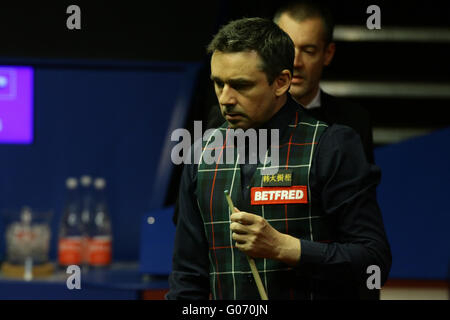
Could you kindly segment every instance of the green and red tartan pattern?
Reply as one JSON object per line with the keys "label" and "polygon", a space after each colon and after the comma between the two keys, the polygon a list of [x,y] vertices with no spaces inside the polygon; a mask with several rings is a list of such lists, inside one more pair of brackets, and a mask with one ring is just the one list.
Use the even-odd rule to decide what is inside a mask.
{"label": "green and red tartan pattern", "polygon": [[[209,165],[200,161],[198,168],[196,195],[210,249],[209,253],[210,265],[210,285],[213,299],[259,299],[257,288],[253,280],[249,265],[244,253],[234,247],[230,229],[230,211],[224,195],[224,190],[229,190],[234,204],[239,210],[257,214],[263,217],[277,230],[301,239],[320,241],[331,239],[329,222],[322,218],[317,206],[310,203],[309,173],[313,154],[321,135],[327,127],[325,123],[318,121],[305,113],[298,108],[292,118],[293,122],[280,138],[279,155],[279,168],[292,170],[293,186],[307,186],[308,204],[250,205],[249,200],[245,204],[242,198],[240,169],[236,148],[234,164],[213,164]],[[256,258],[255,262],[268,295],[269,299],[282,299],[305,298],[295,290],[295,270],[284,263],[274,260]],[[256,171],[251,182],[251,187],[262,187],[262,172],[266,164],[258,163]],[[229,131],[226,122],[219,130],[223,133],[224,141],[223,147],[216,151],[225,161],[225,152],[230,148],[225,148]],[[205,141],[202,149],[208,148],[209,141]]]}

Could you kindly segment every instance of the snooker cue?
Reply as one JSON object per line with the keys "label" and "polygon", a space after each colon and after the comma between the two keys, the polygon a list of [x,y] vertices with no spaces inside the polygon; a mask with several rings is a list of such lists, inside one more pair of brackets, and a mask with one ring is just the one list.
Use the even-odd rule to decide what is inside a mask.
{"label": "snooker cue", "polygon": [[[268,298],[264,288],[258,271],[256,267],[255,260],[247,255],[246,256],[250,266],[251,271],[253,275],[259,293],[262,300],[268,300]],[[225,189],[224,193],[226,197],[229,207],[232,213],[234,212],[234,206],[231,198],[227,189],[226,191]]]}

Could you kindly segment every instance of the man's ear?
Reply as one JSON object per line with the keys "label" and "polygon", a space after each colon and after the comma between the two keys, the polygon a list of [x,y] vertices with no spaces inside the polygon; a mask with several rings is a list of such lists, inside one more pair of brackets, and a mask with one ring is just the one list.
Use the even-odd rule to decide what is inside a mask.
{"label": "man's ear", "polygon": [[280,74],[274,79],[275,85],[275,93],[277,97],[281,96],[289,90],[291,84],[292,76],[291,72],[289,70],[285,69],[280,72]]}
{"label": "man's ear", "polygon": [[335,44],[336,43],[332,42],[328,44],[329,45],[325,48],[324,61],[324,66],[328,66],[331,62],[334,56],[335,50]]}

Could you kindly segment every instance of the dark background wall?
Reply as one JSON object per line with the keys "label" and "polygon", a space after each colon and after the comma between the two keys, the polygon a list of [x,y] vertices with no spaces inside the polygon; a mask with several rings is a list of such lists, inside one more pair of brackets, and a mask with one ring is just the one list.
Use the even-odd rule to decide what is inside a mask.
{"label": "dark background wall", "polygon": [[[0,25],[2,32],[1,55],[52,57],[146,59],[157,60],[200,60],[205,58],[204,48],[219,26],[231,19],[247,16],[261,16],[270,18],[278,6],[287,1],[262,1],[213,0],[200,2],[192,1],[162,1],[154,2],[128,1],[114,4],[108,1],[83,2],[75,1],[61,1],[50,5],[43,1],[31,3],[3,1],[0,5]],[[371,4],[379,4],[382,14],[382,26],[412,26],[427,27],[434,26],[449,27],[449,5],[444,1],[367,1],[346,0],[342,1],[327,1],[334,12],[336,24],[365,25],[367,17],[366,8]],[[82,15],[82,29],[78,31],[69,31],[66,27],[66,8],[72,4],[80,5]]]}

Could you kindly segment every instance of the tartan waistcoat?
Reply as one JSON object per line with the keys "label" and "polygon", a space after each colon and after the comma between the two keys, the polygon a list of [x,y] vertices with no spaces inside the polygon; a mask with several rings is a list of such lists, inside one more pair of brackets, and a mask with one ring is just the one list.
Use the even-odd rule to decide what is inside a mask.
{"label": "tartan waistcoat", "polygon": [[[317,241],[329,241],[333,238],[331,223],[322,213],[318,203],[311,203],[309,176],[313,154],[321,135],[327,127],[325,123],[317,120],[300,108],[293,108],[291,122],[280,138],[278,147],[279,153],[279,169],[292,169],[292,186],[306,186],[308,203],[290,204],[251,205],[248,198],[245,202],[242,195],[240,166],[235,152],[234,163],[226,164],[223,157],[223,164],[218,163],[208,164],[203,161],[203,153],[198,165],[196,195],[209,247],[210,275],[210,286],[213,299],[260,299],[258,291],[245,254],[235,247],[230,228],[230,212],[223,190],[228,190],[235,206],[240,210],[259,215],[266,219],[271,226],[281,232],[302,239]],[[309,299],[310,293],[298,278],[298,270],[276,260],[255,258],[255,262],[269,299]],[[265,163],[258,163],[249,187],[261,187]],[[217,160],[224,156],[224,152],[229,131],[225,122],[218,130],[222,133],[223,146],[213,151],[219,152]],[[212,136],[202,144],[202,150],[208,150]]]}

